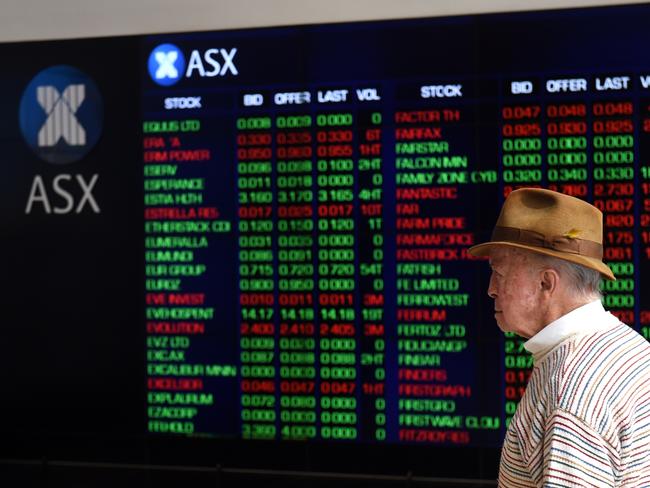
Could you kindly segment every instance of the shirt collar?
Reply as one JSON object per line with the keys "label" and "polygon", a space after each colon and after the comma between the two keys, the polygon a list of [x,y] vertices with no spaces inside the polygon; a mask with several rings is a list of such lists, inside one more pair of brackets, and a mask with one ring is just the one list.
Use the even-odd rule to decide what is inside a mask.
{"label": "shirt collar", "polygon": [[570,337],[580,334],[586,334],[598,331],[612,326],[619,322],[617,318],[605,310],[600,300],[596,300],[571,311],[546,326],[534,336],[524,343],[525,349],[534,355],[534,359],[538,360],[555,347]]}

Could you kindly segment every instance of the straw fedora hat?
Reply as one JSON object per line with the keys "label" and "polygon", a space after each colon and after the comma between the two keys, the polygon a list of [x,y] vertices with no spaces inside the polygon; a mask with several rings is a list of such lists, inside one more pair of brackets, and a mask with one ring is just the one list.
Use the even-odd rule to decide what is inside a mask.
{"label": "straw fedora hat", "polygon": [[505,201],[493,231],[491,241],[473,246],[469,249],[469,253],[475,256],[489,256],[491,251],[496,246],[504,246],[525,249],[581,265],[599,272],[607,279],[615,280],[615,276],[609,267],[602,261],[603,251],[602,241],[603,237],[602,214],[600,210],[583,200],[550,190],[534,188],[524,188],[512,192]]}

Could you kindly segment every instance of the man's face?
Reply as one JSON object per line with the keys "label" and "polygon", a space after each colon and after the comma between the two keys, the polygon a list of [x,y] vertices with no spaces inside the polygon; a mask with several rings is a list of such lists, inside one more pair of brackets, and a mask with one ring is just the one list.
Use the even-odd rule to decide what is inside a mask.
{"label": "man's face", "polygon": [[487,294],[494,299],[495,318],[500,329],[505,332],[513,332],[523,337],[533,337],[545,324],[543,323],[542,296],[539,275],[540,268],[536,264],[535,258],[528,253],[514,250],[506,247],[494,249],[490,255],[490,264],[492,271]]}

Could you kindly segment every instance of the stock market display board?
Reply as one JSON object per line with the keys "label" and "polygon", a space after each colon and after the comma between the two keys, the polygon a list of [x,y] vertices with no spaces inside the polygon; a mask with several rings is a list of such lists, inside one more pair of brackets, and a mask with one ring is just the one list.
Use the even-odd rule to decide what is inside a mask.
{"label": "stock market display board", "polygon": [[517,187],[545,187],[582,198],[596,205],[604,214],[605,259],[619,279],[604,285],[604,306],[650,339],[650,63],[644,53],[650,36],[642,21],[650,11],[637,7],[379,22],[151,36],[141,41],[141,97],[144,253],[143,303],[146,333],[147,431],[153,433],[208,435],[249,439],[350,441],[498,447],[524,389],[533,364],[520,338],[498,332],[487,293],[488,266],[468,255],[468,247],[488,239],[504,198]]}

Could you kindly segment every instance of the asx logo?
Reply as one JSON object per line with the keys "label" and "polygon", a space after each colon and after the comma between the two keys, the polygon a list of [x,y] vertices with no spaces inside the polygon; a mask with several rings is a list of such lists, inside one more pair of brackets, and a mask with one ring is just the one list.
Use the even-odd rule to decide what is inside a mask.
{"label": "asx logo", "polygon": [[23,137],[28,145],[39,158],[53,164],[66,164],[80,160],[92,149],[99,139],[102,131],[103,117],[103,105],[100,93],[92,79],[82,72],[71,66],[60,65],[45,69],[37,74],[28,85],[22,95],[19,112],[19,123]]}
{"label": "asx logo", "polygon": [[[42,70],[29,83],[22,95],[19,111],[19,124],[23,137],[30,148],[40,159],[55,165],[63,165],[78,161],[85,157],[98,141],[102,132],[103,118],[103,104],[101,94],[92,79],[74,67],[59,65]],[[102,212],[92,191],[100,178],[98,174],[91,175],[63,173],[54,175],[49,172],[45,176],[38,174],[34,175],[25,206],[25,213],[66,214],[88,212],[96,214]]]}
{"label": "asx logo", "polygon": [[153,49],[148,58],[148,70],[153,81],[162,86],[170,86],[178,82],[182,77],[189,78],[196,74],[200,77],[210,77],[231,75],[238,76],[238,71],[234,63],[234,59],[238,48],[233,48],[229,50],[220,48],[211,48],[204,51],[192,50],[187,64],[183,52],[174,44],[164,43]]}

